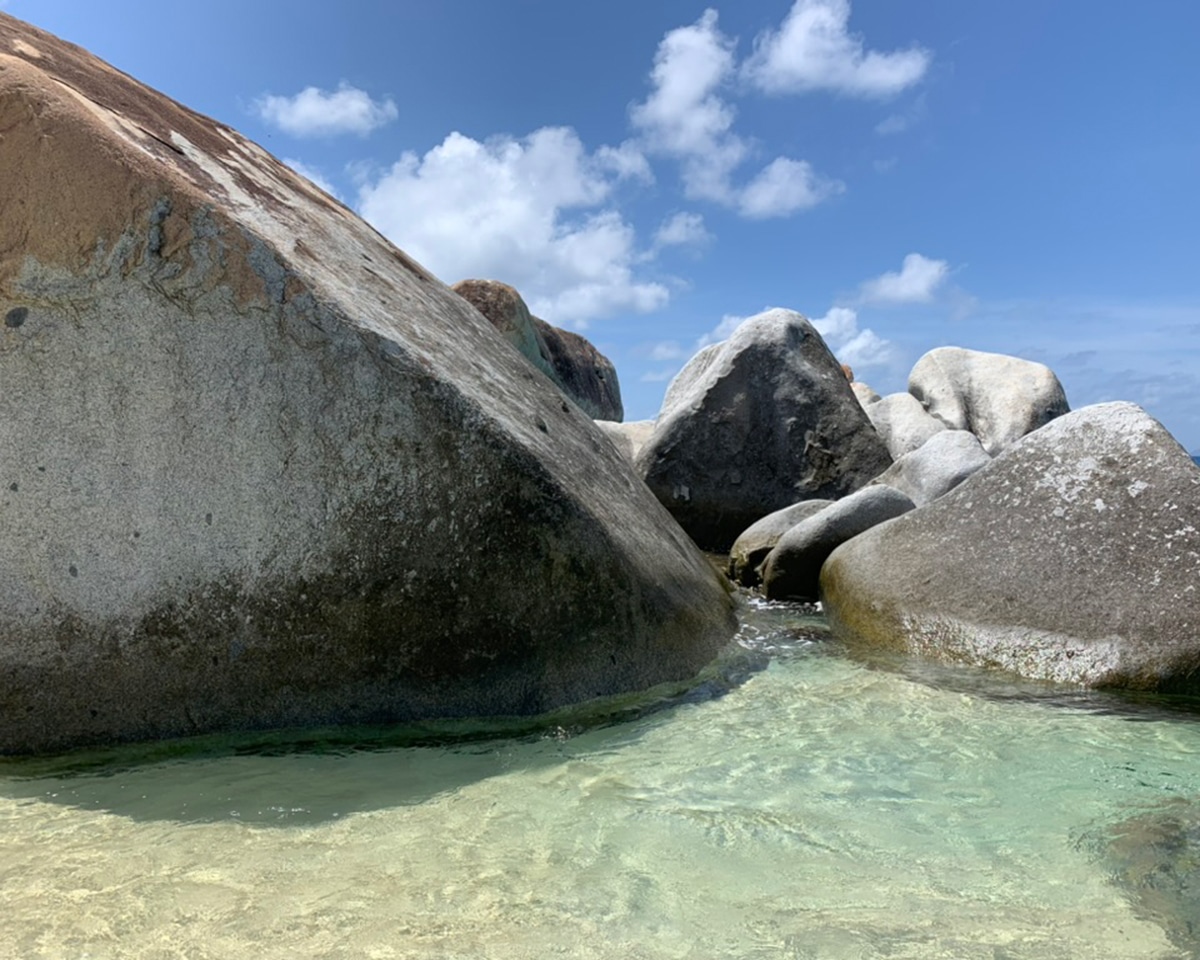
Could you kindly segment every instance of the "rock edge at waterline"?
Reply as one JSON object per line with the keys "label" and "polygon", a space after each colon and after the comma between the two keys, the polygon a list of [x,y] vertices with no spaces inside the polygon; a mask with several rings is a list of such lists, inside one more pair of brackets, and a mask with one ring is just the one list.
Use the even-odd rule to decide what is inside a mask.
{"label": "rock edge at waterline", "polygon": [[833,552],[821,570],[821,594],[834,631],[854,648],[898,650],[932,658],[1006,669],[1027,677],[1100,687],[1193,692],[1200,689],[1200,470],[1159,423],[1131,403],[1106,403],[1067,413],[1028,435],[937,501],[856,537]]}

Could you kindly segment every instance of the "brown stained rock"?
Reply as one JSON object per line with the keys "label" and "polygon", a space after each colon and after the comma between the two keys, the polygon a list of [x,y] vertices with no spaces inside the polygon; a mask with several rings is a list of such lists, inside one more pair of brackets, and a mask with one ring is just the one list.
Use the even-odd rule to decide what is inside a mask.
{"label": "brown stained rock", "polygon": [[545,344],[549,361],[565,393],[593,419],[620,422],[624,418],[618,378],[614,365],[585,338],[573,332],[557,328],[535,317],[533,321]]}
{"label": "brown stained rock", "polygon": [[590,417],[597,420],[620,421],[624,417],[615,367],[585,337],[555,327],[531,315],[525,302],[513,287],[496,280],[468,279],[455,284],[452,289],[478,309],[515,348],[558,386],[562,392]]}
{"label": "brown stained rock", "polygon": [[345,208],[231,129],[188,110],[71,45],[0,13],[0,393],[0,456],[5,524],[0,554],[0,753],[222,730],[489,714],[522,714],[689,677],[710,660],[732,631],[731,601],[712,569],[592,423],[528,368],[481,315]]}

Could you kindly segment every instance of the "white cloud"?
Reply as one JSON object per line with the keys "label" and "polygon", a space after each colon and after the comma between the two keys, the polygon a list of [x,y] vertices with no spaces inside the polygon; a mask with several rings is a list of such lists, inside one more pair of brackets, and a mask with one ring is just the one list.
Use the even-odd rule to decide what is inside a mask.
{"label": "white cloud", "polygon": [[893,359],[894,351],[892,344],[879,336],[871,329],[860,329],[856,310],[844,307],[831,307],[824,317],[812,319],[813,325],[840,362],[855,368],[864,368],[886,365]]}
{"label": "white cloud", "polygon": [[822,90],[866,98],[887,98],[918,82],[924,75],[931,59],[928,52],[918,47],[886,53],[865,50],[863,38],[848,32],[850,0],[796,0],[780,28],[766,31],[756,40],[754,53],[744,66],[744,73],[753,84],[768,93],[803,93]]}
{"label": "white cloud", "polygon": [[317,137],[353,134],[364,136],[398,117],[398,109],[391,99],[380,101],[373,100],[365,91],[356,88],[343,81],[336,91],[330,93],[311,85],[292,97],[288,97],[266,94],[256,100],[254,105],[257,113],[265,121],[286,133],[299,137]]}
{"label": "white cloud", "polygon": [[649,151],[679,159],[686,197],[724,204],[751,218],[785,216],[810,207],[845,188],[842,184],[820,178],[806,162],[780,157],[770,162],[746,187],[733,184],[734,175],[751,154],[750,144],[732,130],[737,111],[718,92],[736,76],[735,41],[719,31],[717,11],[708,9],[695,24],[669,31],[659,45],[651,75],[652,90],[647,99],[631,108],[631,122],[641,134]]}
{"label": "white cloud", "polygon": [[708,9],[695,24],[669,31],[660,43],[651,75],[653,90],[645,102],[635,105],[630,112],[634,127],[642,132],[651,150],[681,159],[687,196],[729,203],[731,192],[729,180],[734,169],[746,158],[747,146],[731,129],[737,112],[715,92],[733,75],[735,68],[734,43],[717,28],[717,11]]}
{"label": "white cloud", "polygon": [[613,209],[601,209],[613,189],[612,153],[589,154],[570,128],[542,128],[522,139],[503,136],[480,142],[455,132],[422,156],[407,152],[387,172],[360,185],[360,213],[393,241],[447,282],[474,277],[501,280],[518,288],[534,313],[555,324],[583,326],[588,320],[618,311],[648,312],[665,306],[670,294],[663,284],[641,281],[632,271],[638,259],[634,229]]}
{"label": "white cloud", "polygon": [[917,253],[911,253],[905,257],[900,272],[887,272],[876,278],[868,281],[862,285],[861,301],[869,303],[925,303],[930,301],[949,275],[949,267],[947,261],[929,259]]}
{"label": "white cloud", "polygon": [[726,314],[722,318],[721,322],[711,331],[702,335],[696,342],[693,354],[709,344],[721,342],[729,338],[733,333],[747,318],[739,315]]}
{"label": "white cloud", "polygon": [[317,169],[299,160],[288,158],[283,158],[283,163],[297,173],[306,178],[319,188],[337,199],[341,199],[336,189],[328,179]]}
{"label": "white cloud", "polygon": [[618,179],[632,179],[648,184],[654,183],[654,176],[648,161],[639,146],[634,141],[625,141],[618,147],[602,146],[596,152],[595,156],[598,166],[616,175]]}
{"label": "white cloud", "polygon": [[658,362],[685,359],[691,355],[678,341],[671,340],[657,343],[652,346],[649,355],[651,360]]}
{"label": "white cloud", "polygon": [[813,207],[832,196],[844,191],[844,184],[819,177],[808,163],[781,157],[775,159],[742,190],[739,200],[739,211],[748,218],[759,219],[787,216],[795,212]]}
{"label": "white cloud", "polygon": [[656,232],[654,239],[654,248],[664,248],[670,246],[698,246],[709,242],[714,238],[705,227],[703,216],[688,212],[679,212],[664,222]]}

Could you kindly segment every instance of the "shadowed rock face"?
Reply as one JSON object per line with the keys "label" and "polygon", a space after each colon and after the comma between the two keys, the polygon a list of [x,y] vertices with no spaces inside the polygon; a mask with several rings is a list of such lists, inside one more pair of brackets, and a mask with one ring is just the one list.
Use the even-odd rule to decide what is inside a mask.
{"label": "shadowed rock face", "polygon": [[548,359],[563,390],[585,412],[594,419],[620,422],[623,418],[623,407],[616,370],[612,363],[585,338],[575,333],[555,327],[535,317],[534,322],[546,346]]}
{"label": "shadowed rock face", "polygon": [[711,568],[584,414],[570,406],[473,309],[351,213],[231,129],[182,107],[72,46],[0,13],[0,342],[0,489],[6,521],[0,552],[0,752],[49,750],[87,743],[271,726],[538,712],[566,703],[688,677],[710,660],[732,631],[730,600]]}
{"label": "shadowed rock face", "polygon": [[555,327],[532,315],[518,292],[510,286],[497,281],[472,279],[457,282],[452,289],[473,305],[535,366],[548,376],[571,400],[593,419],[620,422],[623,418],[623,407],[615,367],[582,336]]}
{"label": "shadowed rock face", "polygon": [[887,450],[854,395],[842,369],[812,325],[798,313],[777,308],[744,321],[727,341],[706,347],[694,356],[670,385],[652,435],[638,455],[636,466],[650,487],[694,539],[706,549],[725,551],[756,520],[805,499],[837,499],[863,486],[892,464]]}
{"label": "shadowed rock face", "polygon": [[1111,403],[1086,407],[1061,417],[1025,437],[939,499],[907,515],[857,536],[834,552],[821,570],[821,592],[836,632],[852,644],[907,652],[942,660],[1003,668],[1026,677],[1092,686],[1171,691],[1200,691],[1200,471],[1163,427],[1132,403]]}

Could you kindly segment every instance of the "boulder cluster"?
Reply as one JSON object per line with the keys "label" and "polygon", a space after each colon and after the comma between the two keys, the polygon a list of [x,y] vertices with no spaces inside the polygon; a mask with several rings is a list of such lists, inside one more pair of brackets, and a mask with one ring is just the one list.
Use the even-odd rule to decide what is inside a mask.
{"label": "boulder cluster", "polygon": [[796,312],[774,309],[744,322],[727,341],[701,349],[671,384],[657,419],[625,424],[615,368],[584,338],[535,318],[515,289],[492,279],[444,285],[340,204],[235,131],[189,110],[72,45],[0,13],[0,378],[0,500],[7,520],[0,550],[0,754],[225,730],[542,712],[583,700],[690,680],[728,643],[735,626],[733,592],[700,550],[728,552],[730,576],[773,597],[824,601],[837,632],[851,643],[997,666],[1044,679],[1157,689],[1196,689],[1200,676],[1200,470],[1158,423],[1130,403],[1069,411],[1058,378],[1040,363],[949,347],[931,351],[914,366],[907,392],[881,398],[837,361],[812,325]]}
{"label": "boulder cluster", "polygon": [[1095,686],[1161,690],[1200,690],[1200,468],[1158,422],[1132,403],[1105,403],[1070,412],[1062,386],[1050,368],[1029,360],[953,347],[930,350],[911,370],[907,392],[881,397],[836,361],[808,322],[794,312],[773,310],[745,322],[728,341],[702,349],[674,380],[656,421],[610,426],[609,433],[661,501],[703,548],[729,552],[729,577],[774,599],[823,602],[837,636],[863,650],[895,650],[951,661],[1002,668],[1027,677]]}

